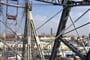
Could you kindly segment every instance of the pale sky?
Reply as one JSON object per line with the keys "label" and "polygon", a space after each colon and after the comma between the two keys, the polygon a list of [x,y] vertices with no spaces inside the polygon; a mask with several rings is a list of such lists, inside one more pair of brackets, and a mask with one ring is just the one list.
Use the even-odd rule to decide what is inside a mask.
{"label": "pale sky", "polygon": [[[54,13],[56,13],[63,8],[60,6],[45,5],[41,5],[46,3],[36,2],[33,1],[33,5],[32,12],[35,24],[36,28],[38,27],[52,16],[56,14]],[[58,14],[58,15],[45,25],[37,31],[39,32],[37,33],[42,34],[40,33],[50,34],[50,29],[53,28],[53,33],[56,33],[58,25],[60,19],[61,13]],[[75,7],[71,9],[70,15],[72,18],[74,22],[80,15],[82,15],[89,7],[90,9],[90,6],[86,7],[88,6],[83,6],[81,7]],[[88,22],[90,22],[90,17],[89,19],[90,15],[90,11],[82,17],[79,21],[75,23],[76,27],[77,27],[84,24]],[[88,35],[86,34],[90,33],[90,24],[82,28],[78,29],[78,31],[80,34],[81,35],[85,35],[83,34]],[[71,22],[70,19],[68,19],[67,27],[68,26],[72,23]],[[76,32],[75,31],[71,33],[69,34],[75,34],[76,36]],[[66,31],[68,31],[72,29],[73,29],[73,25],[69,30]]]}
{"label": "pale sky", "polygon": [[[63,6],[58,6],[50,5],[45,3],[39,2],[32,0],[32,10],[33,20],[35,24],[36,29],[37,28],[46,21],[54,15],[63,8],[61,7]],[[45,25],[38,30],[37,29],[38,34],[50,34],[50,29],[52,28],[53,29],[53,33],[56,33],[58,26],[58,25],[60,18],[62,12],[60,12],[60,13]],[[75,7],[71,9],[70,15],[72,18],[74,22],[80,15],[82,15],[89,7],[90,9],[90,6],[86,7],[87,6],[83,6],[81,7]],[[24,18],[25,19],[22,15],[24,14],[22,14],[23,10],[19,8],[18,14],[19,12],[18,18],[17,18],[19,26],[18,27],[18,33],[22,33],[24,29],[24,20],[25,22]],[[84,24],[88,22],[90,22],[90,10],[88,13],[77,22],[75,24],[76,28],[77,27]],[[78,31],[80,34],[81,35],[85,35],[83,34],[88,35],[89,32],[90,34],[90,24],[80,29],[78,29]],[[9,13],[11,12],[12,14],[16,12],[14,12],[16,10],[15,7],[13,12],[13,8],[11,6]],[[71,23],[70,19],[68,19],[68,22],[66,26],[69,26]],[[71,34],[77,35],[76,34],[75,30],[74,32],[70,33]],[[69,29],[65,31],[68,31],[70,30],[73,29],[73,26]],[[20,0],[21,1],[20,4],[24,5],[22,3],[24,2]],[[6,19],[4,18],[2,17],[1,20],[5,19],[4,20]],[[3,13],[4,12],[7,10],[4,9]],[[5,9],[7,7],[4,6]],[[14,22],[12,21],[10,21],[13,22],[14,24],[15,20]],[[5,1],[7,0],[3,0]],[[77,0],[79,1],[81,0]]]}

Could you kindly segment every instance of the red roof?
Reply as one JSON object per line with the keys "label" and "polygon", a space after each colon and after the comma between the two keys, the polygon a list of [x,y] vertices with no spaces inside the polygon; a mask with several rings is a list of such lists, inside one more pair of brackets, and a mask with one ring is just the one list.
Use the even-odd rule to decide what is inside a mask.
{"label": "red roof", "polygon": [[13,34],[7,34],[5,37],[5,38],[10,39],[11,38],[15,38],[15,35]]}

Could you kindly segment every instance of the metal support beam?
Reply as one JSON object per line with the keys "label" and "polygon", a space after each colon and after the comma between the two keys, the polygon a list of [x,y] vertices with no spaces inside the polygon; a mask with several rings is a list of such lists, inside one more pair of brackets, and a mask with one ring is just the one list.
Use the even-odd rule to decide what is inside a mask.
{"label": "metal support beam", "polygon": [[0,2],[0,6],[1,4],[4,5],[15,7],[21,8],[25,8],[25,6],[18,5],[14,4],[9,4],[4,2]]}
{"label": "metal support beam", "polygon": [[[35,27],[32,16],[31,11],[32,9],[31,8],[33,7],[29,6],[28,2],[27,4],[26,2],[26,22],[25,20],[26,23],[25,24],[24,37],[25,40],[23,40],[23,48],[22,53],[23,51],[22,56],[25,58],[21,60],[39,60],[37,59],[41,60],[44,60],[44,57],[41,51],[40,46],[38,42],[38,40],[39,42],[38,37],[36,33]],[[35,47],[36,44],[36,49]],[[30,4],[30,5],[31,5],[32,4]],[[37,58],[37,56],[38,56],[38,57]]]}
{"label": "metal support beam", "polygon": [[[25,11],[26,13],[25,16],[26,16],[26,19],[25,19],[24,37],[22,41],[23,41],[22,56],[23,57],[22,60],[27,60],[25,59],[27,57],[25,56],[25,48],[26,48],[26,44],[27,44],[27,7],[29,7],[27,6],[27,3],[25,4]],[[24,59],[23,59],[24,58]]]}
{"label": "metal support beam", "polygon": [[86,56],[85,58],[87,58],[84,60],[90,60],[90,48],[89,51]]}
{"label": "metal support beam", "polygon": [[85,60],[85,56],[79,51],[81,50],[79,50],[75,47],[69,42],[65,39],[64,39],[61,37],[57,38],[60,39],[61,43],[62,42],[74,52],[82,59],[80,60]]}
{"label": "metal support beam", "polygon": [[60,0],[59,1],[55,0],[54,1],[50,0],[45,1],[47,0],[37,0],[35,1],[39,1],[52,4],[55,5],[63,6],[67,6],[66,2],[67,3],[68,1],[69,4],[67,5],[72,7],[75,6],[90,6],[90,1],[76,1],[68,0],[64,0],[60,1]]}
{"label": "metal support beam", "polygon": [[[68,19],[69,14],[71,7],[62,7],[64,8],[62,14],[59,24],[57,32],[56,37],[60,34],[63,33],[66,25],[66,23]],[[51,56],[49,60],[55,60],[59,46],[60,46],[60,42],[59,39],[55,39],[54,45],[52,51]]]}
{"label": "metal support beam", "polygon": [[33,17],[30,17],[30,12],[32,11],[29,11],[29,7],[30,8],[28,4],[28,2],[26,2],[25,6],[26,4],[25,12],[26,10],[26,18],[25,25],[24,36],[23,40],[24,38],[23,43],[22,56],[25,58],[21,60],[34,60],[32,58],[31,45],[31,41],[32,37],[31,39],[32,34],[32,30],[31,19]]}

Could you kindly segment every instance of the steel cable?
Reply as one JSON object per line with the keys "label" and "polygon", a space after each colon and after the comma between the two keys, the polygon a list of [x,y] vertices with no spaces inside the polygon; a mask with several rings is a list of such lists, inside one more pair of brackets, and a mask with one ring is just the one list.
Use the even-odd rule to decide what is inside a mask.
{"label": "steel cable", "polygon": [[[76,32],[78,36],[79,38],[80,36],[78,32],[77,29],[75,29],[76,28],[74,23],[71,17],[72,16],[69,16],[71,21]],[[87,54],[87,50],[86,50],[84,41],[81,39],[80,39],[82,42],[83,47]]]}
{"label": "steel cable", "polygon": [[[90,8],[86,11],[79,17],[67,28],[65,30],[69,29],[74,23],[75,23],[83,16],[90,10]],[[69,33],[82,27],[88,24],[90,24],[90,22],[89,22],[85,24],[73,29],[63,34],[64,35]],[[50,42],[49,44],[44,47],[47,47],[49,45],[53,43],[54,42]],[[60,34],[54,39],[56,39],[62,34]],[[77,34],[79,35],[78,31]],[[70,17],[70,19],[71,19],[71,18]],[[74,27],[75,27],[75,26],[74,25]]]}
{"label": "steel cable", "polygon": [[78,27],[67,32],[62,35],[64,35],[73,31],[80,28],[89,24],[90,24],[90,22],[87,23],[82,25]]}
{"label": "steel cable", "polygon": [[[79,19],[83,17],[90,9],[90,8],[84,12],[81,16],[76,19],[73,23],[77,23],[75,22],[79,21]],[[69,29],[73,24],[70,24],[65,30]]]}
{"label": "steel cable", "polygon": [[38,30],[50,21],[62,11],[62,9],[59,11],[54,15],[42,24],[35,30]]}

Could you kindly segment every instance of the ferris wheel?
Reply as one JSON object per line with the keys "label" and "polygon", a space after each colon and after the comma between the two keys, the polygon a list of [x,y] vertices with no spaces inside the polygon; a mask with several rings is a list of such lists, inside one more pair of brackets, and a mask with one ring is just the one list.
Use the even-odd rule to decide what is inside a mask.
{"label": "ferris wheel", "polygon": [[[89,50],[90,52],[89,48],[88,49],[86,48],[88,43],[88,47],[89,47],[89,37],[90,31],[89,26],[90,28],[89,24],[90,26],[90,18],[86,18],[85,19],[85,15],[87,17],[87,16],[89,17],[90,6],[88,5],[90,5],[90,1],[88,0],[77,0],[79,1],[75,0],[35,0],[40,2],[49,3],[45,5],[47,5],[50,4],[55,6],[58,5],[56,6],[61,6],[63,7],[60,20],[58,25],[57,32],[56,32],[54,44],[52,50],[51,55],[49,60],[55,60],[59,49],[61,46],[61,42],[63,42],[66,46],[70,48],[70,50],[71,50],[77,55],[82,59],[80,60],[88,60],[90,59],[89,57],[90,53]],[[71,40],[75,42],[73,43],[69,41],[67,40],[69,39],[65,39],[65,36],[69,35],[70,33],[72,37],[74,34],[74,39],[72,38]],[[51,16],[51,19],[49,19],[39,26],[38,29],[39,29],[44,26],[44,25],[50,21],[51,21],[52,18]],[[82,46],[84,51],[84,53],[82,53],[80,49],[77,48],[80,46]],[[84,34],[87,34],[88,37],[84,37],[87,35],[84,36]],[[80,15],[77,14],[81,11],[82,11]],[[74,45],[74,43],[77,43],[77,46]],[[72,15],[72,11],[74,12],[75,11],[74,15],[73,13]],[[85,8],[81,7],[83,6],[87,8]],[[78,15],[77,17],[72,17],[75,16]],[[88,20],[87,22],[84,20]],[[87,31],[89,32],[85,32],[85,30]],[[77,38],[77,39],[75,38],[76,36]],[[77,10],[74,10],[75,9]]]}

